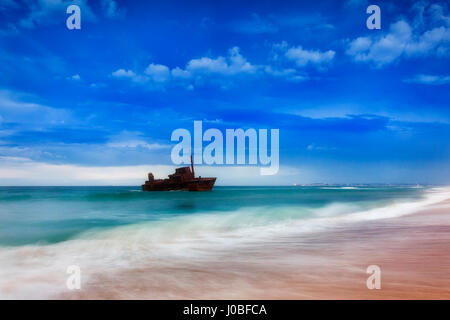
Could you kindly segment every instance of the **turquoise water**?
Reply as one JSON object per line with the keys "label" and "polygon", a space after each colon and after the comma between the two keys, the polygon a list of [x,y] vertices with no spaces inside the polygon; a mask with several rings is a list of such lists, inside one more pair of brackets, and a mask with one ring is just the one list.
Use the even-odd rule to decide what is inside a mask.
{"label": "turquoise water", "polygon": [[[61,242],[81,236],[87,232],[97,232],[121,226],[145,223],[149,226],[157,225],[163,228],[171,228],[175,225],[188,223],[190,216],[201,226],[202,220],[206,226],[211,226],[212,231],[216,228],[221,231],[272,225],[276,223],[343,215],[387,206],[397,203],[423,200],[428,188],[394,187],[360,187],[356,188],[334,187],[216,187],[212,192],[143,192],[137,187],[0,187],[0,246],[18,246],[30,244],[49,244]],[[171,222],[164,225],[160,222]]]}

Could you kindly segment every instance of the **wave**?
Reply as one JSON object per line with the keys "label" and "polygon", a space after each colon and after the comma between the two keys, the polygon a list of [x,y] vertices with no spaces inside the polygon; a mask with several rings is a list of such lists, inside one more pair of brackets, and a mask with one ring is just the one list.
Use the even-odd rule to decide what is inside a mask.
{"label": "wave", "polygon": [[343,186],[330,187],[332,186],[328,187],[320,187],[320,189],[329,190],[354,190],[363,189],[362,187],[346,186],[345,187]]}

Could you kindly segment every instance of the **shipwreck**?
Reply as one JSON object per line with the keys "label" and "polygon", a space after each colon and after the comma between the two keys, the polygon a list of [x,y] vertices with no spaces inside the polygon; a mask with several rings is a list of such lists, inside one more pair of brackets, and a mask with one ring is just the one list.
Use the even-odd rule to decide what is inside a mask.
{"label": "shipwreck", "polygon": [[169,175],[167,179],[155,179],[153,174],[150,172],[148,175],[148,179],[142,186],[142,191],[168,191],[175,190],[198,191],[210,191],[213,187],[216,181],[216,177],[195,177],[193,161],[192,160],[192,154],[191,156],[191,167],[188,166],[186,167],[177,168],[174,174]]}

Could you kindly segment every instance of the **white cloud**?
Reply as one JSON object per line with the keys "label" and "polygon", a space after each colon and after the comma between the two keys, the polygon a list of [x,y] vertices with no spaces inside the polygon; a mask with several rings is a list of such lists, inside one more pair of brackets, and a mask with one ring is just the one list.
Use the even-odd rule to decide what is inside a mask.
{"label": "white cloud", "polygon": [[305,50],[300,46],[291,48],[286,51],[285,56],[290,60],[294,61],[298,67],[303,67],[309,64],[314,66],[321,67],[324,65],[328,64],[334,59],[335,53],[333,50],[330,50],[322,52],[318,50]]}
{"label": "white cloud", "polygon": [[219,57],[214,59],[207,57],[203,57],[198,59],[193,59],[187,63],[187,69],[194,72],[205,73],[225,73],[229,67],[224,57]]}
{"label": "white cloud", "polygon": [[445,26],[450,27],[450,16],[446,16],[444,11],[444,7],[438,4],[432,4],[429,9],[428,11],[430,15],[431,19],[433,23],[438,23],[443,22]]}
{"label": "white cloud", "polygon": [[264,70],[266,73],[276,77],[288,77],[296,74],[296,70],[292,68],[278,69],[271,67],[273,66],[267,65],[264,69]]}
{"label": "white cloud", "polygon": [[[417,11],[412,27],[406,20],[400,20],[390,25],[389,30],[386,34],[379,36],[369,36],[356,38],[348,43],[346,53],[358,62],[364,62],[373,63],[376,67],[381,67],[394,62],[402,58],[410,58],[432,56],[445,57],[450,55],[450,17],[445,15],[443,7],[439,5],[431,5],[426,11],[424,6],[417,6],[413,8]],[[429,26],[428,30],[423,29],[427,26]],[[429,15],[424,15],[425,10]]]}
{"label": "white cloud", "polygon": [[62,109],[58,109],[32,102],[24,101],[33,98],[20,94],[19,94],[4,90],[0,90],[0,112],[2,112],[3,122],[12,122],[19,123],[26,126],[28,130],[33,125],[40,127],[51,125],[61,125],[71,118],[69,111]]}
{"label": "white cloud", "polygon": [[107,144],[106,145],[107,147],[120,148],[144,148],[150,150],[155,150],[166,149],[172,146],[168,144],[150,143],[146,141],[141,132],[127,131],[125,130],[116,135],[110,136]]}
{"label": "white cloud", "polygon": [[145,180],[146,175],[151,168],[159,175],[170,171],[170,166],[147,166],[143,165],[137,166],[107,166],[103,167],[70,165],[66,164],[60,165],[41,162],[37,162],[22,158],[2,157],[0,160],[0,184],[3,185],[75,185],[137,185],[142,184]]}
{"label": "white cloud", "polygon": [[282,69],[275,68],[269,65],[264,68],[265,72],[270,75],[274,77],[278,77],[283,78],[289,81],[297,82],[301,82],[306,81],[310,79],[308,75],[299,73],[296,69],[290,68],[280,68]]}
{"label": "white cloud", "polygon": [[406,44],[405,49],[405,53],[410,56],[423,55],[423,56],[436,54],[438,56],[448,56],[450,53],[450,28],[446,28],[442,26],[437,28],[427,31],[420,36],[417,41],[411,41]]}
{"label": "white cloud", "polygon": [[[173,173],[176,167],[171,165],[157,165],[153,164],[130,166],[84,166],[68,164],[52,164],[33,161],[27,158],[15,157],[0,157],[0,185],[6,186],[23,185],[31,186],[35,185],[42,186],[56,185],[60,186],[67,185],[135,185],[138,189],[146,179],[148,172],[152,172],[156,178],[166,178],[168,174]],[[303,179],[307,175],[307,171],[300,170],[297,168],[282,166],[276,176],[260,176],[258,166],[235,166],[231,167],[203,166],[196,166],[196,174],[204,177],[208,176],[217,177],[217,185],[248,185],[250,180],[251,185],[284,185],[296,182],[301,172]]]}
{"label": "white cloud", "polygon": [[142,83],[146,82],[149,79],[145,76],[139,75],[137,74],[133,71],[131,70],[119,69],[115,71],[111,73],[111,75],[116,78],[124,78],[132,80],[133,82]]}
{"label": "white cloud", "polygon": [[81,78],[79,74],[76,74],[72,76],[67,78],[67,79],[71,80],[75,80],[77,81],[81,80]]}
{"label": "white cloud", "polygon": [[[335,52],[331,50],[322,52],[318,50],[306,50],[301,47],[289,47],[286,42],[273,45],[274,50],[282,52],[283,61],[277,58],[271,59],[278,65],[255,65],[248,61],[240,52],[239,47],[233,47],[229,49],[227,56],[207,57],[196,58],[188,61],[184,69],[179,67],[171,68],[165,65],[153,63],[149,64],[143,73],[136,72],[132,70],[120,69],[113,72],[112,76],[118,78],[127,78],[131,80],[142,84],[154,89],[163,89],[169,86],[181,86],[188,90],[192,90],[195,87],[207,85],[218,86],[222,88],[227,88],[234,83],[230,80],[234,77],[255,76],[269,76],[283,78],[288,81],[299,82],[310,80],[309,76],[298,69],[308,65],[312,65],[321,71],[334,60]],[[290,64],[290,66],[285,66],[282,64]],[[291,67],[294,64],[296,68]]]}
{"label": "white cloud", "polygon": [[311,79],[305,72],[301,70],[310,65],[320,71],[325,70],[331,63],[334,59],[335,55],[335,51],[331,50],[325,51],[304,49],[302,46],[290,46],[285,40],[280,43],[276,43],[272,45],[271,59],[272,65],[265,66],[265,72],[271,75],[279,77],[284,76],[286,80],[293,81],[303,81]]}
{"label": "white cloud", "polygon": [[141,75],[131,70],[119,69],[113,72],[112,76],[118,78],[128,78],[135,82],[139,82],[143,84],[150,84],[153,88],[160,89],[167,85],[182,86],[189,90],[195,85],[199,85],[207,83],[223,85],[222,80],[232,76],[256,74],[261,67],[253,65],[242,56],[238,47],[232,47],[228,52],[226,57],[220,56],[216,58],[204,57],[196,59],[191,59],[186,65],[185,69],[178,67],[171,69],[167,66],[160,64],[151,63]]}
{"label": "white cloud", "polygon": [[119,69],[115,71],[111,74],[115,77],[127,77],[132,78],[136,76],[136,74],[131,70]]}
{"label": "white cloud", "polygon": [[147,75],[154,81],[160,83],[165,82],[170,80],[170,70],[167,66],[159,64],[154,64],[152,63],[146,68],[145,73]]}
{"label": "white cloud", "polygon": [[415,83],[433,85],[439,85],[450,84],[450,76],[430,75],[423,74],[419,74],[413,77],[414,78],[405,79],[404,82],[411,83]]}
{"label": "white cloud", "polygon": [[178,67],[177,67],[173,69],[172,69],[171,73],[172,77],[182,79],[188,79],[191,77],[191,73],[188,71],[182,69]]}
{"label": "white cloud", "polygon": [[373,61],[378,67],[392,62],[399,57],[400,57],[405,50],[407,43],[410,42],[411,36],[411,27],[404,21],[400,21],[390,26],[390,32],[385,36],[375,40],[369,37],[360,37],[350,42],[346,53],[354,58],[355,61],[364,62]]}
{"label": "white cloud", "polygon": [[211,74],[230,75],[234,75],[244,73],[255,73],[257,70],[259,68],[251,64],[240,54],[240,50],[238,47],[234,47],[229,49],[227,58],[220,56],[216,58],[203,57],[199,59],[193,59],[189,61],[186,67],[186,71],[190,72],[192,74]]}

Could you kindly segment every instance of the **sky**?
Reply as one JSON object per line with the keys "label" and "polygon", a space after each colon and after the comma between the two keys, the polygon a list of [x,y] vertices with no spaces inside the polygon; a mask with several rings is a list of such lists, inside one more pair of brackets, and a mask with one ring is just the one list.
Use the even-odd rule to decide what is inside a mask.
{"label": "sky", "polygon": [[[274,176],[260,176],[258,168],[251,166],[199,166],[196,172],[203,176],[218,176],[217,185],[283,185],[317,183],[395,183],[450,184],[450,15],[448,2],[416,1],[283,1],[132,1],[0,0],[0,185],[138,185],[144,181],[147,172],[153,171],[156,177],[163,177],[174,169],[170,154],[175,143],[169,139],[176,128],[185,128],[193,132],[193,121],[202,120],[204,129],[280,129],[280,171]],[[81,8],[81,30],[68,30],[66,7],[75,3]],[[367,8],[372,3],[381,8],[381,30],[366,28]]]}

